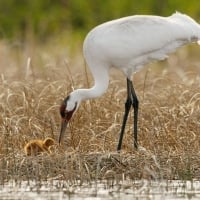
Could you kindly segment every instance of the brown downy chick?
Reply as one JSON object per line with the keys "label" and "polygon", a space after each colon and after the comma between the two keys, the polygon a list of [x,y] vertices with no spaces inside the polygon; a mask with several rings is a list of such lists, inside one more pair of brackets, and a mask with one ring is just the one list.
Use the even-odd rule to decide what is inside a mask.
{"label": "brown downy chick", "polygon": [[50,149],[48,148],[56,143],[55,142],[52,138],[45,138],[47,139],[43,140],[38,139],[29,141],[24,147],[25,154],[28,156],[32,155],[35,156],[36,156],[43,152],[51,153]]}

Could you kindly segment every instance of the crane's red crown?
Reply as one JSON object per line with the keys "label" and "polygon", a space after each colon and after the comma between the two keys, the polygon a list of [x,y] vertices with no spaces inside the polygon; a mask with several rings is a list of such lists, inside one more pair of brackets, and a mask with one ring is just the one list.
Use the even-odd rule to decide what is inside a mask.
{"label": "crane's red crown", "polygon": [[68,111],[67,108],[67,103],[70,97],[71,96],[69,96],[65,98],[60,107],[60,114],[63,120],[67,121],[68,122],[71,118],[73,114],[77,107],[77,101],[75,104],[74,108],[72,110]]}

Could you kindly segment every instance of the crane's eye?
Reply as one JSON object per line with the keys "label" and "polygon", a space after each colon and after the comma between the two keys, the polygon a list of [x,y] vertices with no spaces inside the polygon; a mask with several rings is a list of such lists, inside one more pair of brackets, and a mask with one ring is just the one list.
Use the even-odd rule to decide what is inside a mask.
{"label": "crane's eye", "polygon": [[64,104],[63,103],[60,107],[60,114],[62,118],[65,118],[67,112],[66,111],[66,105]]}
{"label": "crane's eye", "polygon": [[69,121],[71,118],[73,114],[77,107],[77,102],[76,102],[74,107],[73,110],[69,111],[66,110],[66,106],[67,106],[65,103],[61,105],[60,109],[60,113],[61,117],[67,121]]}
{"label": "crane's eye", "polygon": [[69,101],[70,96],[66,97],[60,107],[60,114],[62,118],[65,118],[67,111],[66,112],[67,103],[68,99]]}

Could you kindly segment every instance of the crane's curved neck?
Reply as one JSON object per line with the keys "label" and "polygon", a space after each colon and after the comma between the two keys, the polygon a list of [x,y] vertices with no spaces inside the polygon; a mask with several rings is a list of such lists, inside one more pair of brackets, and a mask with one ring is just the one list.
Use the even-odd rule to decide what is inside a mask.
{"label": "crane's curved neck", "polygon": [[72,92],[78,99],[82,101],[82,100],[86,100],[88,99],[100,97],[107,89],[109,84],[109,77],[108,68],[104,67],[99,68],[96,66],[95,68],[91,69],[92,74],[94,79],[94,86],[88,89],[78,89],[73,92]]}

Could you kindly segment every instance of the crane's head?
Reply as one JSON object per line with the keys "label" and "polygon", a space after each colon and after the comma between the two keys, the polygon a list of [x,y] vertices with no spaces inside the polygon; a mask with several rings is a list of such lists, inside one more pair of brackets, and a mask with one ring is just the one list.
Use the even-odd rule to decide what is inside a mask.
{"label": "crane's head", "polygon": [[59,143],[60,143],[67,127],[67,125],[70,120],[77,109],[79,105],[80,101],[76,100],[76,98],[73,98],[73,95],[69,95],[69,96],[65,98],[60,107],[60,113],[62,120],[61,125],[61,129],[59,139]]}

